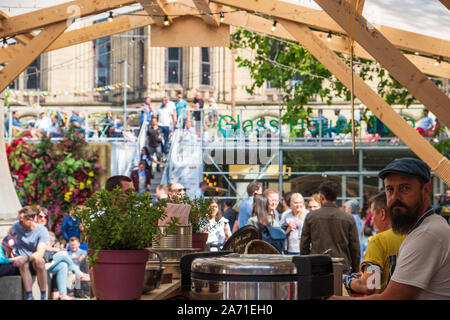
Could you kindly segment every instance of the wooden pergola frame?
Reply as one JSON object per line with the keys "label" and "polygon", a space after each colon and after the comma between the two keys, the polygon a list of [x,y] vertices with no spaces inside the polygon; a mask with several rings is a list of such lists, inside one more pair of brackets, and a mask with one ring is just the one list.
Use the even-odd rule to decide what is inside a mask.
{"label": "wooden pergola frame", "polygon": [[[439,67],[434,66],[434,59],[408,54],[404,55],[397,49],[402,49],[427,55],[450,58],[450,42],[389,27],[370,25],[361,14],[364,4],[364,0],[358,0],[356,12],[344,1],[326,0],[314,0],[325,11],[319,11],[280,1],[236,0],[192,0],[195,7],[181,6],[160,0],[139,0],[148,16],[122,16],[114,18],[112,22],[105,22],[72,31],[64,32],[71,17],[70,6],[80,6],[80,17],[94,15],[137,3],[129,0],[77,0],[13,17],[0,14],[0,37],[15,37],[21,44],[0,49],[0,63],[7,63],[0,73],[0,92],[4,90],[27,66],[43,52],[50,51],[153,24],[164,25],[164,20],[169,20],[169,26],[179,16],[193,15],[200,17],[209,27],[218,27],[223,23],[299,42],[330,70],[343,84],[349,87],[352,71],[335,52],[348,52],[348,38],[350,33],[356,42],[355,55],[377,61],[446,125],[450,127],[450,99],[423,73],[450,78],[450,64],[442,61]],[[450,162],[410,126],[379,96],[361,79],[354,73],[355,85],[355,95],[384,123],[446,183],[450,187]],[[333,41],[328,43],[324,32],[313,31],[309,28],[342,34],[333,36]],[[355,17],[354,31],[350,32],[347,24],[348,14]],[[280,24],[276,31],[270,31],[272,19],[276,19]],[[226,12],[222,23],[217,17],[220,10]],[[240,9],[247,12],[232,12],[230,7]],[[37,36],[31,32],[38,29],[43,29]],[[440,0],[444,5],[448,6],[448,0]],[[272,17],[270,19],[264,18],[256,14]]]}

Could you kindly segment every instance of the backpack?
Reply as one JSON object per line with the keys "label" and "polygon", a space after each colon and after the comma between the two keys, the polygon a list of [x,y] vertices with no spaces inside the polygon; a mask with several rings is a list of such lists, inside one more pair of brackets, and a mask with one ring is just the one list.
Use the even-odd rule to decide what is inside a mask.
{"label": "backpack", "polygon": [[277,249],[280,253],[281,254],[283,250],[284,244],[286,237],[285,231],[280,227],[266,226],[264,226],[262,232],[262,240],[267,242]]}

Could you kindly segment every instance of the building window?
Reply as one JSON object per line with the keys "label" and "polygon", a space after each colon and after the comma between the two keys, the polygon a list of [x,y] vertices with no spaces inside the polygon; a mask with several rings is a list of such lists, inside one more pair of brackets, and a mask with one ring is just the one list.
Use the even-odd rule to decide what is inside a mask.
{"label": "building window", "polygon": [[201,50],[201,64],[200,66],[201,80],[200,85],[211,86],[212,84],[212,48],[202,47]]}
{"label": "building window", "polygon": [[182,84],[182,48],[176,47],[171,48],[167,48],[166,53],[166,83],[171,84]]}
{"label": "building window", "polygon": [[28,66],[26,70],[25,89],[40,89],[40,57],[38,57],[33,63]]}
{"label": "building window", "polygon": [[95,80],[94,82],[96,87],[100,87],[110,84],[110,73],[111,65],[110,61],[111,57],[110,56],[111,46],[110,37],[106,37],[104,38],[98,39],[94,41],[95,61]]}

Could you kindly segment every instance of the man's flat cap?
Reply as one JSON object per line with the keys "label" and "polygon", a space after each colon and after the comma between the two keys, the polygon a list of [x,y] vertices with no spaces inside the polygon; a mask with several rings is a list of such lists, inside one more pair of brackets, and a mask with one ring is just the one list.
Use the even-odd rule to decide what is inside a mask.
{"label": "man's flat cap", "polygon": [[425,182],[429,182],[431,178],[431,174],[428,165],[424,162],[418,159],[412,158],[400,158],[396,159],[390,163],[383,169],[378,174],[379,178],[384,179],[388,173],[395,173],[415,177],[419,177],[425,180]]}

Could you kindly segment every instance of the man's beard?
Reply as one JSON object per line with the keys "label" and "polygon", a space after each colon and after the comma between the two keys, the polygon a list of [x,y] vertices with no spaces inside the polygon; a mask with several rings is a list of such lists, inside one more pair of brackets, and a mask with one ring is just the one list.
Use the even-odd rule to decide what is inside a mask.
{"label": "man's beard", "polygon": [[[389,206],[388,211],[393,231],[398,234],[407,234],[415,225],[422,214],[424,209],[424,203],[422,199],[418,199],[420,200],[413,206],[408,206],[400,201],[398,200],[395,201]],[[397,206],[405,209],[397,208],[393,208]]]}

